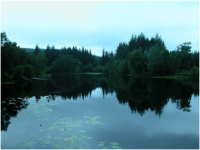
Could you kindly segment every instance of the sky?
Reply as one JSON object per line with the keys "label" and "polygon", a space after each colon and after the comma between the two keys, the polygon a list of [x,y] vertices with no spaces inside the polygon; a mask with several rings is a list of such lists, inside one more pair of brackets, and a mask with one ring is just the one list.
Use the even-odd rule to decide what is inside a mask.
{"label": "sky", "polygon": [[85,48],[92,51],[93,55],[101,56],[103,48],[109,52],[113,51],[115,54],[118,44],[124,42],[128,43],[132,35],[138,36],[141,32],[150,39],[158,33],[164,41],[166,46],[169,51],[175,50],[178,45],[184,42],[191,42],[192,51],[199,51],[199,1],[1,1],[1,32],[6,32],[7,36],[10,41],[15,42],[21,47],[26,48],[35,48],[36,44],[41,48],[46,48],[49,43],[50,46],[54,45],[57,50],[65,46],[68,47],[76,46],[78,48]]}

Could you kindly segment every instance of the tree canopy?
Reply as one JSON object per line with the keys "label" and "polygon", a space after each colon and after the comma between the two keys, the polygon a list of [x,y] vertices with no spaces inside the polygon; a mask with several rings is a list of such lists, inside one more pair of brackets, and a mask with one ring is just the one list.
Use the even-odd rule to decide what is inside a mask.
{"label": "tree canopy", "polygon": [[89,50],[83,47],[80,49],[75,46],[66,48],[65,46],[60,49],[56,49],[54,45],[51,46],[48,44],[45,50],[42,50],[37,43],[33,52],[34,53],[27,52],[26,49],[18,47],[16,42],[11,42],[7,37],[6,33],[4,31],[1,35],[1,75],[3,81],[9,81],[13,80],[24,81],[30,79],[34,76],[45,74],[60,73],[69,73],[92,72],[100,72],[118,75],[127,75],[149,77],[154,76],[177,75],[188,76],[191,78],[198,78],[199,74],[199,51],[191,52],[191,42],[184,42],[178,45],[175,50],[170,51],[167,49],[163,39],[157,34],[149,39],[142,33],[137,36],[136,35],[132,35],[128,43],[122,41],[117,47],[115,53],[109,52],[103,47],[101,58],[92,54],[91,49]]}

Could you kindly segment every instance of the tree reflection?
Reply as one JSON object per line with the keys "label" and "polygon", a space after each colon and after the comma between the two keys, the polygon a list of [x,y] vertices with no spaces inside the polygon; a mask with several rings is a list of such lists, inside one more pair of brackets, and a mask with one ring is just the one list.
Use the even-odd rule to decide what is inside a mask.
{"label": "tree reflection", "polygon": [[54,86],[59,91],[58,95],[62,96],[64,100],[73,98],[75,101],[78,97],[82,97],[83,99],[91,94],[92,90],[93,90],[99,87],[102,89],[102,93],[103,97],[108,94],[111,93],[111,94],[116,93],[116,96],[120,104],[128,104],[133,114],[134,113],[138,113],[142,115],[149,110],[155,112],[155,114],[160,116],[169,100],[176,105],[177,109],[180,109],[184,111],[190,111],[190,102],[192,94],[199,95],[198,90],[199,88],[198,81],[189,81],[158,79],[150,79],[134,78],[126,76],[127,77],[104,75],[69,75],[67,76],[55,77],[51,79]]}
{"label": "tree reflection", "polygon": [[3,131],[7,131],[8,127],[8,126],[11,122],[10,121],[11,117],[17,117],[18,112],[22,110],[22,109],[26,109],[26,107],[30,104],[27,101],[21,98],[5,98],[7,99],[2,99],[1,104],[1,130]]}
{"label": "tree reflection", "polygon": [[[171,98],[171,102],[176,104],[176,107],[184,111],[190,111],[190,102],[192,94],[197,94],[198,96],[198,93],[194,93],[198,90],[198,82],[188,81],[169,80],[161,79],[148,79],[134,78],[130,78],[126,84],[123,85],[127,85],[126,86],[122,88],[120,86],[116,87],[116,93],[117,98],[119,101],[119,103],[124,103],[122,104],[128,103],[129,106],[132,112],[133,113],[137,113],[136,112],[143,116],[144,112],[149,110],[154,111],[156,115],[161,115],[165,106],[169,101]],[[120,83],[120,79],[115,79],[115,81],[119,81]]]}
{"label": "tree reflection", "polygon": [[164,108],[170,100],[175,104],[178,109],[185,111],[190,111],[190,105],[191,97],[194,93],[195,96],[199,95],[199,82],[197,81],[170,80],[162,79],[148,79],[117,76],[105,75],[85,75],[75,74],[77,75],[54,76],[48,80],[33,80],[32,82],[22,85],[2,85],[1,97],[2,101],[1,118],[1,130],[6,131],[10,122],[10,117],[16,117],[18,112],[22,109],[25,109],[28,105],[28,101],[24,100],[34,96],[37,102],[44,96],[46,96],[48,102],[56,100],[57,97],[60,97],[64,100],[71,99],[76,100],[79,98],[83,99],[91,95],[92,91],[97,88],[101,88],[103,97],[109,94],[116,94],[116,97],[120,104],[126,105],[127,103],[130,108],[132,113],[137,113],[141,115],[144,115],[146,111],[151,111],[160,117],[164,109]]}

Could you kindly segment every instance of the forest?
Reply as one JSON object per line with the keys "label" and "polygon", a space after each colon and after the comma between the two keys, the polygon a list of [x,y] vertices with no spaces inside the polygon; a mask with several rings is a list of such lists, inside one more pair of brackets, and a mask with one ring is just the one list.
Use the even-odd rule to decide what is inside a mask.
{"label": "forest", "polygon": [[60,49],[56,49],[53,44],[51,47],[47,45],[46,49],[42,49],[36,44],[34,51],[26,51],[26,48],[20,48],[17,43],[9,40],[5,32],[1,32],[1,82],[24,82],[28,81],[34,77],[47,77],[53,74],[64,74],[75,73],[94,72],[98,72],[116,75],[125,75],[141,77],[149,77],[147,78],[168,76],[185,77],[192,79],[199,79],[199,51],[191,52],[191,42],[185,42],[178,45],[175,50],[169,51],[161,37],[157,34],[149,40],[142,32],[139,36],[133,35],[128,43],[124,42],[120,43],[117,47],[115,53],[111,52],[109,53],[103,48],[101,57],[93,55],[91,51],[84,48],[80,49],[75,46],[66,48],[65,46]]}

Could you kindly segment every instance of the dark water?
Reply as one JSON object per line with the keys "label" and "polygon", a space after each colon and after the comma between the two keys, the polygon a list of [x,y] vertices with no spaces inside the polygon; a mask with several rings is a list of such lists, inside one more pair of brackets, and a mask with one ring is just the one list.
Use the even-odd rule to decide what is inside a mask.
{"label": "dark water", "polygon": [[69,75],[67,76],[55,76],[48,80],[34,80],[30,83],[23,85],[2,85],[1,90],[1,148],[4,149],[27,149],[31,148],[35,149],[76,148],[99,149],[103,148],[144,149],[158,149],[184,148],[189,149],[199,149],[199,81],[184,81],[157,79],[136,79],[128,77],[123,78],[118,76],[98,75]]}

